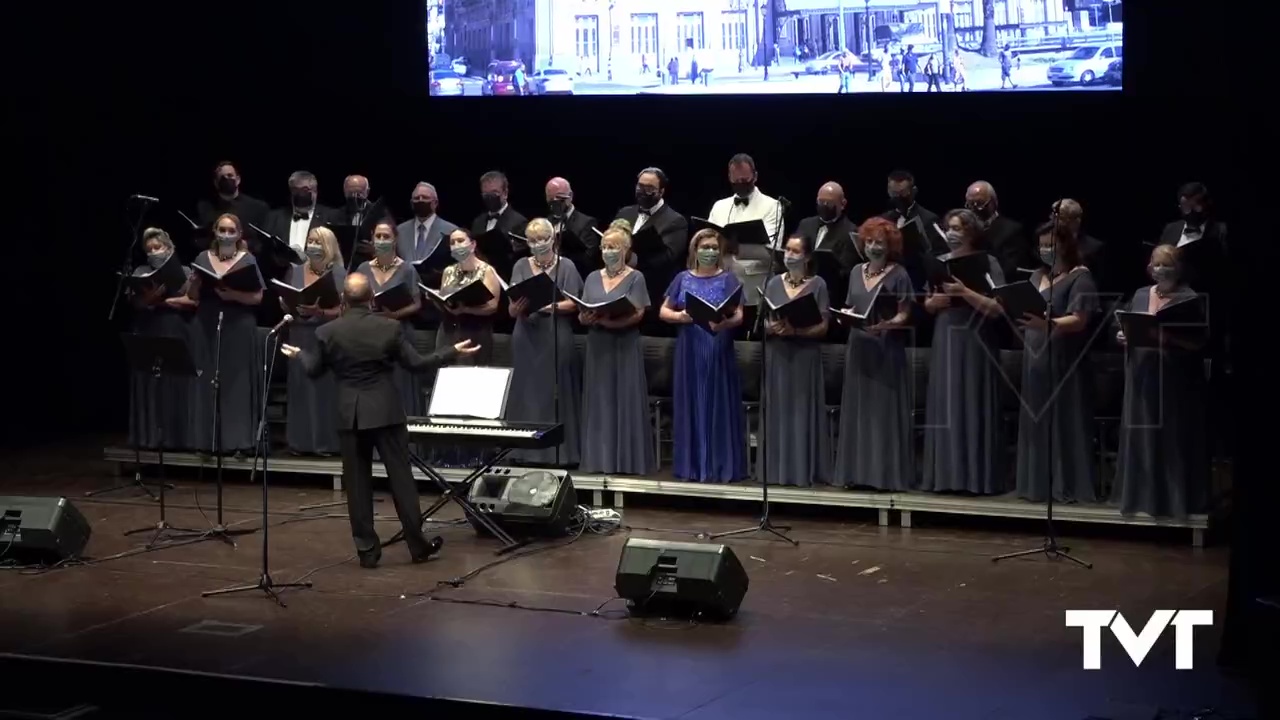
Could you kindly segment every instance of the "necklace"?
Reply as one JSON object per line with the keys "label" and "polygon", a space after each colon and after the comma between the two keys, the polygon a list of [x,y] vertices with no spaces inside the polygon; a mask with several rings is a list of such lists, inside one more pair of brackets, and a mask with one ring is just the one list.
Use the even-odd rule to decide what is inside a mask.
{"label": "necklace", "polygon": [[1161,299],[1166,299],[1173,294],[1173,290],[1171,289],[1167,291],[1162,290],[1157,284],[1153,289],[1156,296]]}
{"label": "necklace", "polygon": [[783,278],[785,283],[790,287],[794,288],[798,288],[805,284],[809,280],[809,276],[804,276],[794,277],[790,272],[784,274]]}
{"label": "necklace", "polygon": [[620,264],[616,270],[608,267],[604,268],[604,274],[611,278],[617,278],[623,273],[626,268],[626,264]]}
{"label": "necklace", "polygon": [[556,255],[551,255],[549,261],[543,262],[535,257],[533,260],[534,266],[544,271],[548,270],[558,262],[559,257]]}
{"label": "necklace", "polygon": [[376,257],[371,263],[374,268],[381,272],[387,272],[395,268],[398,258],[393,258],[389,264],[384,264]]}
{"label": "necklace", "polygon": [[306,266],[308,273],[317,277],[321,276],[332,268],[332,263],[327,263],[319,269],[316,269],[312,263],[308,262]]}
{"label": "necklace", "polygon": [[872,279],[881,275],[887,271],[888,267],[887,265],[883,266],[877,270],[872,270],[869,263],[864,265],[863,275],[865,279]]}

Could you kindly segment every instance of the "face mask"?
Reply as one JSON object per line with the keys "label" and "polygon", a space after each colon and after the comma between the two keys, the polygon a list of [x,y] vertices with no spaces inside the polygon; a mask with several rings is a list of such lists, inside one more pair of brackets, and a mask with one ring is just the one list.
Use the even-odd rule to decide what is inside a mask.
{"label": "face mask", "polygon": [[356,195],[351,196],[347,196],[346,201],[347,207],[352,210],[356,210],[363,206],[363,204],[368,200],[364,196]]}
{"label": "face mask", "polygon": [[784,264],[787,270],[790,271],[795,272],[803,270],[805,265],[805,258],[801,255],[796,255],[788,253],[784,255]]}
{"label": "face mask", "polygon": [[435,209],[432,203],[425,201],[412,202],[412,208],[415,216],[421,218],[428,218],[435,214]]}
{"label": "face mask", "polygon": [[601,253],[603,261],[607,267],[614,268],[618,266],[621,259],[621,251],[617,249],[602,249]]}
{"label": "face mask", "polygon": [[459,262],[465,261],[467,259],[472,255],[473,248],[469,245],[456,245],[451,248],[451,254],[454,259]]}
{"label": "face mask", "polygon": [[323,259],[324,255],[324,249],[322,245],[314,244],[310,244],[305,247],[305,252],[308,257],[315,260]]}
{"label": "face mask", "polygon": [[301,191],[294,191],[292,194],[292,203],[295,208],[307,208],[311,207],[314,201],[313,197],[310,191],[305,190]]}
{"label": "face mask", "polygon": [[966,207],[978,216],[978,218],[984,221],[989,220],[993,214],[993,212],[989,204],[981,205],[975,203],[973,204],[967,204]]}
{"label": "face mask", "polygon": [[548,202],[548,207],[549,213],[552,217],[559,218],[563,217],[565,214],[567,201],[560,199],[554,199]]}
{"label": "face mask", "polygon": [[1054,248],[1047,248],[1041,247],[1038,251],[1041,262],[1045,265],[1051,267],[1055,265],[1056,259],[1056,253]]}
{"label": "face mask", "polygon": [[233,247],[236,245],[239,238],[238,234],[219,234],[216,239],[218,246],[224,249]]}
{"label": "face mask", "polygon": [[866,256],[873,261],[880,261],[884,259],[887,253],[886,248],[882,245],[867,245],[864,249]]}
{"label": "face mask", "polygon": [[552,243],[548,241],[537,243],[530,243],[529,248],[532,254],[536,256],[543,256],[550,252],[552,248]]}
{"label": "face mask", "polygon": [[1156,283],[1161,284],[1168,284],[1176,281],[1176,268],[1168,265],[1156,265],[1151,268],[1151,274]]}
{"label": "face mask", "polygon": [[709,267],[717,264],[719,260],[720,254],[718,249],[704,248],[697,249],[697,261],[700,266],[705,267]]}
{"label": "face mask", "polygon": [[838,210],[834,205],[826,203],[818,203],[817,208],[817,214],[824,223],[828,223],[832,222],[837,218]]}
{"label": "face mask", "polygon": [[732,183],[732,185],[734,192],[737,197],[744,198],[750,196],[755,187],[753,181],[742,181]]}
{"label": "face mask", "polygon": [[652,208],[658,203],[658,197],[657,193],[644,189],[637,189],[635,195],[637,203],[640,207],[647,210]]}
{"label": "face mask", "polygon": [[393,252],[395,244],[394,238],[375,238],[372,242],[375,252],[380,255],[384,255]]}
{"label": "face mask", "polygon": [[905,212],[912,206],[913,202],[909,196],[891,196],[890,200],[894,208],[901,212]]}
{"label": "face mask", "polygon": [[1202,225],[1205,219],[1205,213],[1201,210],[1191,210],[1183,214],[1184,219],[1189,225],[1198,226]]}
{"label": "face mask", "polygon": [[946,242],[949,248],[954,249],[960,248],[963,245],[964,237],[960,231],[950,230],[946,234]]}
{"label": "face mask", "polygon": [[216,182],[216,187],[219,193],[226,195],[230,195],[236,192],[237,187],[235,179],[230,177],[219,177]]}
{"label": "face mask", "polygon": [[157,252],[148,254],[147,259],[148,265],[154,269],[157,269],[163,266],[170,256],[170,252],[166,250],[164,250]]}
{"label": "face mask", "polygon": [[500,211],[503,204],[501,196],[496,193],[484,193],[482,196],[482,203],[487,212],[495,213]]}

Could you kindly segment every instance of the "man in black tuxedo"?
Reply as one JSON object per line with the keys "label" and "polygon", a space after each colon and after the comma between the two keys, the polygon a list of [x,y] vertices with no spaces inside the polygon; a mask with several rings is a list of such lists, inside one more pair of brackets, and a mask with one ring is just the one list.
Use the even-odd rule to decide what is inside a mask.
{"label": "man in black tuxedo", "polygon": [[209,246],[212,225],[220,215],[227,213],[234,214],[244,223],[251,223],[262,228],[270,209],[264,201],[246,195],[240,191],[241,179],[236,166],[230,161],[221,161],[215,167],[213,181],[216,195],[211,199],[201,200],[197,205],[197,221],[200,226],[196,231],[195,242],[197,250],[206,250]]}
{"label": "man in black tuxedo", "polygon": [[[264,229],[296,252],[299,257],[305,257],[306,236],[312,229],[337,220],[337,211],[317,204],[318,182],[316,176],[306,171],[296,171],[289,177],[290,207],[276,208],[270,212]],[[270,249],[273,244],[268,242],[258,251],[260,262],[266,262],[275,278],[293,261],[282,248]]]}
{"label": "man in black tuxedo", "polygon": [[648,167],[638,174],[635,190],[636,204],[624,207],[618,211],[615,217],[630,222],[634,236],[650,225],[661,238],[661,246],[655,251],[645,251],[633,247],[636,257],[636,268],[644,274],[651,303],[651,310],[646,316],[644,328],[647,334],[671,334],[674,327],[657,320],[657,308],[661,307],[667,286],[684,265],[688,254],[689,232],[687,219],[665,203],[665,193],[669,186],[668,176],[658,167]]}
{"label": "man in black tuxedo", "polygon": [[376,568],[381,556],[381,542],[375,530],[373,518],[372,475],[373,452],[376,448],[386,469],[395,506],[413,562],[423,562],[440,549],[443,541],[438,537],[428,541],[422,533],[418,491],[410,468],[406,418],[393,374],[397,364],[417,373],[446,364],[461,354],[472,354],[479,348],[468,340],[426,357],[419,356],[404,336],[401,323],[377,315],[372,312],[373,290],[366,276],[354,273],[345,278],[342,316],[317,330],[318,352],[313,354],[291,345],[282,345],[282,354],[299,360],[309,376],[315,378],[329,370],[336,377],[338,392],[338,417],[344,481],[352,533],[362,568]]}
{"label": "man in black tuxedo", "polygon": [[879,216],[894,222],[903,232],[902,264],[917,291],[924,288],[926,275],[924,258],[938,256],[948,251],[944,237],[939,236],[934,227],[940,222],[937,214],[919,205],[916,200],[919,191],[912,173],[902,170],[895,170],[888,175],[887,190],[892,208]]}
{"label": "man in black tuxedo", "polygon": [[[808,240],[816,253],[830,253],[834,259],[837,272],[832,276],[822,277],[828,286],[832,303],[840,307],[846,301],[850,272],[860,259],[853,237],[857,228],[846,215],[847,201],[842,186],[835,182],[827,182],[821,186],[817,194],[816,215],[802,219],[794,232]],[[817,266],[819,271],[832,265],[820,261]]]}
{"label": "man in black tuxedo", "polygon": [[373,247],[369,237],[376,222],[390,219],[390,214],[382,205],[370,202],[370,183],[366,177],[359,175],[350,175],[344,181],[344,205],[333,212],[335,217],[331,220],[334,224],[357,227],[356,243],[353,249],[354,259],[350,266],[357,267],[364,261],[373,259]]}
{"label": "man in black tuxedo", "polygon": [[545,195],[548,206],[548,217],[558,238],[561,254],[572,261],[583,278],[601,265],[599,254],[599,235],[593,230],[598,227],[597,219],[579,211],[573,203],[573,192],[568,180],[556,176],[545,185]]}
{"label": "man in black tuxedo", "polygon": [[1011,282],[1019,268],[1031,269],[1037,266],[1030,239],[1021,223],[1000,213],[997,193],[989,182],[980,180],[973,183],[967,188],[965,196],[965,207],[974,213],[984,224],[983,240],[987,251],[998,261],[1006,279]]}
{"label": "man in black tuxedo", "polygon": [[[471,236],[481,244],[481,257],[494,267],[500,277],[509,281],[515,258],[529,254],[525,241],[510,236],[514,233],[523,237],[527,219],[509,205],[509,180],[502,171],[490,171],[483,174],[480,179],[481,198],[485,211],[476,217],[471,224]],[[500,257],[496,249],[486,252],[485,243],[480,240],[483,235],[495,229],[501,231],[510,245]]]}

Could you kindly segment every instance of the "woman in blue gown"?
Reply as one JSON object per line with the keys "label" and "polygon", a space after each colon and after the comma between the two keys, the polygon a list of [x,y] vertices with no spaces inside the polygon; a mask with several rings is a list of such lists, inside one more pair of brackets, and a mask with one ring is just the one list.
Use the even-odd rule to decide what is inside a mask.
{"label": "woman in blue gown", "polygon": [[715,230],[705,229],[695,234],[689,245],[688,269],[678,274],[667,288],[660,316],[663,321],[679,326],[673,367],[673,473],[675,477],[701,482],[731,482],[744,479],[747,474],[741,384],[733,343],[733,332],[742,322],[743,313],[740,303],[728,317],[708,329],[694,322],[686,310],[687,296],[691,294],[713,306],[720,304],[741,288],[739,279],[725,268],[724,239]]}

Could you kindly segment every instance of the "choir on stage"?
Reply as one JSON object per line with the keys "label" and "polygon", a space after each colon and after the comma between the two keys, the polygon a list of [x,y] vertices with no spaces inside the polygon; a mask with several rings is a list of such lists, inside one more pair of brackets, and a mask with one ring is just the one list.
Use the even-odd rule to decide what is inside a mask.
{"label": "choir on stage", "polygon": [[[528,221],[512,207],[507,176],[489,171],[479,180],[484,213],[461,226],[440,218],[436,187],[420,182],[409,194],[410,217],[397,224],[382,203],[369,203],[369,180],[355,175],[344,184],[345,211],[318,205],[318,182],[309,172],[290,177],[291,207],[275,212],[240,192],[240,175],[231,162],[215,169],[215,199],[200,205],[199,252],[186,259],[165,230],[150,227],[141,236],[142,261],[128,284],[136,334],[183,338],[200,376],[133,374],[129,431],[135,446],[252,455],[263,397],[265,330],[287,312],[294,318],[281,332],[291,345],[314,349],[317,329],[341,314],[339,291],[349,269],[369,277],[377,312],[403,323],[406,338],[433,331],[435,348],[470,339],[482,347],[465,362],[513,367],[505,420],[563,425],[561,446],[512,455],[514,464],[608,475],[654,475],[669,444],[669,475],[685,481],[988,495],[1014,494],[1031,502],[1112,502],[1124,512],[1179,517],[1209,509],[1212,445],[1206,409],[1222,370],[1226,308],[1225,285],[1226,232],[1203,185],[1191,183],[1177,192],[1183,215],[1157,238],[1145,267],[1122,268],[1106,244],[1084,232],[1082,204],[1062,199],[1032,234],[1002,214],[994,186],[978,181],[960,193],[964,206],[939,215],[920,206],[913,176],[897,171],[887,178],[891,209],[858,225],[847,216],[844,190],[832,181],[819,186],[813,213],[788,230],[781,203],[760,192],[755,162],[741,154],[730,160],[731,193],[702,217],[678,213],[665,201],[671,180],[654,166],[637,174],[634,200],[603,227],[575,207],[569,181],[555,177],[545,185],[546,211]],[[332,456],[339,452],[333,378],[286,371],[285,449],[299,456]],[[1124,385],[1119,422],[1111,434],[1096,422],[1096,355],[1122,353]],[[407,414],[427,415],[432,379],[401,371],[396,375]],[[423,450],[434,465],[475,466],[476,451],[436,445]],[[650,379],[671,377],[662,402],[654,403]],[[1097,459],[1107,445],[1114,446],[1114,471]]]}

